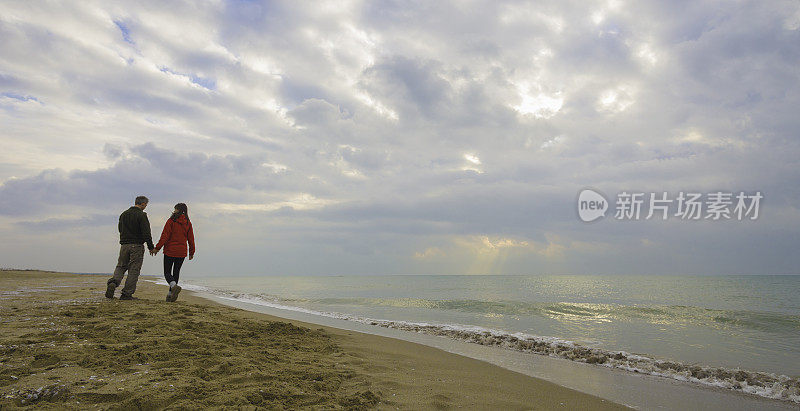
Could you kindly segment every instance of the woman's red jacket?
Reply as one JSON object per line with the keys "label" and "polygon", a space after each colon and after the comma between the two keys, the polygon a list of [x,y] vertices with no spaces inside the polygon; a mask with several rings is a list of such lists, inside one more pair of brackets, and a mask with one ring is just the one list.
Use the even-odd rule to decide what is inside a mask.
{"label": "woman's red jacket", "polygon": [[193,231],[191,222],[187,219],[185,215],[180,215],[175,221],[172,217],[168,218],[163,230],[159,241],[155,247],[156,251],[160,250],[163,245],[164,249],[164,255],[171,257],[187,257],[187,241],[188,243],[188,255],[193,256],[195,252],[195,245]]}

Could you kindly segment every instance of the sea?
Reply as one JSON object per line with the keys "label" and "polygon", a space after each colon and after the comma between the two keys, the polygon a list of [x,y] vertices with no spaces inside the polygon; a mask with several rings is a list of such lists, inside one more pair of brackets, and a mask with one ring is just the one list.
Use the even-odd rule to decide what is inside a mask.
{"label": "sea", "polygon": [[210,293],[220,297],[384,327],[430,334],[509,349],[716,386],[800,403],[800,275],[675,276],[531,275],[397,275],[393,276],[271,276],[191,278],[183,288]]}

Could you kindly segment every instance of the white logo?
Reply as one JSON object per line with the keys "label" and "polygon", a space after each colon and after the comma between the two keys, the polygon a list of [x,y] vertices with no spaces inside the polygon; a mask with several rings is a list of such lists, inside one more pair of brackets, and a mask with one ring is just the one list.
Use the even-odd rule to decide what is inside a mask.
{"label": "white logo", "polygon": [[[676,196],[664,191],[647,193],[622,191],[616,195],[613,218],[617,220],[646,220],[657,219],[666,220],[671,217],[679,218],[683,220],[756,220],[759,216],[760,203],[764,196],[759,190],[751,194],[741,191],[737,193],[720,191],[707,193],[681,191]],[[595,221],[605,216],[610,204],[603,194],[596,190],[585,188],[579,192],[577,200],[577,209],[580,220],[587,222]]]}
{"label": "white logo", "polygon": [[607,200],[602,194],[590,189],[584,189],[579,193],[578,200],[578,214],[580,219],[585,222],[591,222],[603,217],[609,206]]}

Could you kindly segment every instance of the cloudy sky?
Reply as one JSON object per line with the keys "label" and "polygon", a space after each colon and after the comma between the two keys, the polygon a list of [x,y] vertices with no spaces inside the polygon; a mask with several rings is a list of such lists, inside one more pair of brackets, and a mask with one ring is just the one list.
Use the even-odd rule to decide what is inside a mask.
{"label": "cloudy sky", "polygon": [[[118,248],[117,217],[141,193],[152,199],[147,211],[157,236],[176,201],[188,203],[197,238],[197,257],[186,268],[187,275],[318,274],[777,274],[800,273],[800,5],[795,1],[598,1],[480,2],[408,1],[259,2],[255,1],[163,2],[66,1],[36,2],[21,0],[0,2],[0,266],[93,272],[112,272]],[[610,216],[590,224],[577,219],[577,193],[586,186],[600,190],[613,202],[619,192],[762,192],[758,220],[685,221],[679,218],[621,221]],[[144,273],[159,274],[160,258],[146,257]]]}

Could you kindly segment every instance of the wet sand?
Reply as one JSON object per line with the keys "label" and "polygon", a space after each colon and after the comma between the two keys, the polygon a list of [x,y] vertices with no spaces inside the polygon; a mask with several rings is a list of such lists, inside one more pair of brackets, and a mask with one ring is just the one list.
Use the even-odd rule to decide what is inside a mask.
{"label": "wet sand", "polygon": [[107,277],[35,271],[0,271],[0,410],[10,407],[65,408],[198,408],[202,407],[348,409],[378,408],[383,409],[624,409],[621,405],[484,362],[411,342],[300,322],[224,306],[183,291],[178,302],[165,303],[166,288],[140,279],[134,301],[107,300],[103,295]]}

